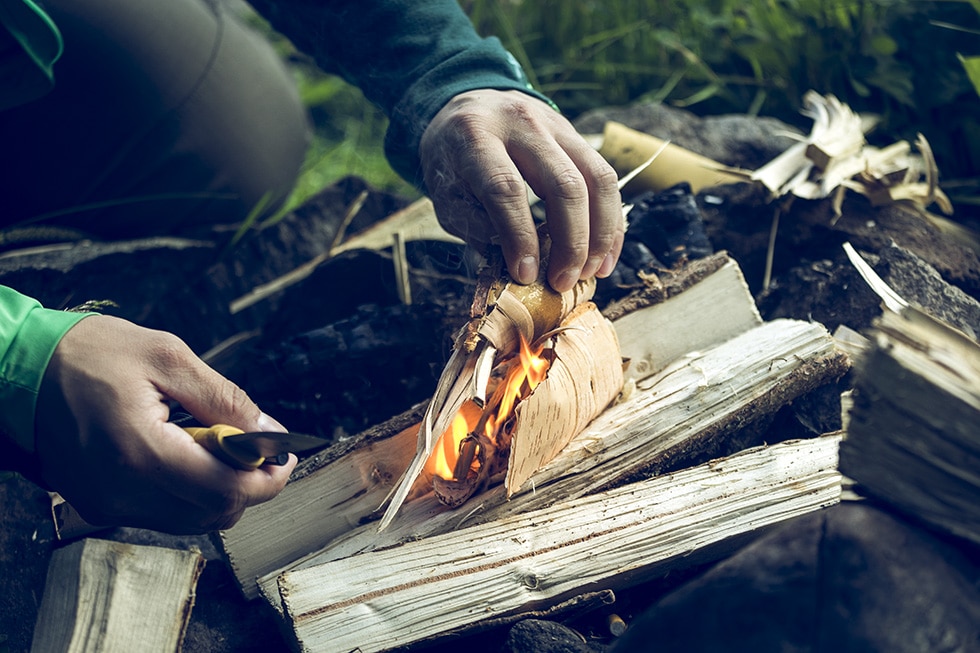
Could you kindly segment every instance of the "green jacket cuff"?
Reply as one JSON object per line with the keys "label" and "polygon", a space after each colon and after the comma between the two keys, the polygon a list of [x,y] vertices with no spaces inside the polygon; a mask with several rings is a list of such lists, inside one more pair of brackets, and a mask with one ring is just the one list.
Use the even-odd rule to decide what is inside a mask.
{"label": "green jacket cuff", "polygon": [[35,412],[38,393],[46,368],[55,349],[66,332],[79,321],[92,314],[60,311],[43,308],[37,301],[0,285],[0,432],[26,454],[32,454],[35,448]]}

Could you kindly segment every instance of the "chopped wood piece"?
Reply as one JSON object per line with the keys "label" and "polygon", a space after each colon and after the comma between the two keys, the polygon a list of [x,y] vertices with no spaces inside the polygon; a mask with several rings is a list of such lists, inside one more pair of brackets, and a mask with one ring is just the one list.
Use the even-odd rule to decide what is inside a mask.
{"label": "chopped wood piece", "polygon": [[908,514],[947,532],[980,544],[980,438],[976,435],[980,418],[980,348],[974,340],[911,306],[898,311],[886,310],[876,326],[865,354],[855,361],[855,380],[850,409],[845,422],[847,435],[841,449],[841,470],[858,483],[861,491],[885,501]]}
{"label": "chopped wood piece", "polygon": [[55,551],[50,562],[44,594],[35,628],[32,652],[69,651],[75,653],[129,652],[133,651],[171,653],[179,652],[194,601],[196,584],[206,562],[199,552],[129,544],[95,539],[86,539]]}
{"label": "chopped wood piece", "polygon": [[253,599],[259,596],[256,578],[292,563],[298,558],[316,551],[332,540],[351,530],[380,506],[415,453],[420,420],[423,414],[422,405],[361,434],[355,439],[343,442],[301,463],[280,495],[268,502],[250,507],[236,526],[220,533],[220,539],[232,570],[246,598]]}
{"label": "chopped wood piece", "polygon": [[486,619],[528,610],[576,595],[578,587],[616,587],[691,564],[702,557],[691,554],[731,537],[836,503],[841,489],[836,466],[838,437],[828,436],[820,439],[787,443],[746,452],[665,477],[650,480],[496,522],[284,574],[278,583],[287,616],[302,650],[340,650],[381,651],[404,646]]}
{"label": "chopped wood piece", "polygon": [[[663,301],[642,308],[638,299],[646,294],[641,290],[620,301],[617,306],[607,308],[605,314],[612,319],[619,339],[621,355],[629,362],[626,379],[640,380],[659,372],[671,362],[690,352],[697,351],[719,344],[759,325],[762,321],[740,269],[727,255],[721,254],[691,262],[690,269],[709,272],[693,279],[699,283],[686,283],[680,287],[673,285],[681,279],[672,279],[670,275],[653,279],[657,289],[663,288]],[[620,307],[625,303],[632,309],[624,312]]]}

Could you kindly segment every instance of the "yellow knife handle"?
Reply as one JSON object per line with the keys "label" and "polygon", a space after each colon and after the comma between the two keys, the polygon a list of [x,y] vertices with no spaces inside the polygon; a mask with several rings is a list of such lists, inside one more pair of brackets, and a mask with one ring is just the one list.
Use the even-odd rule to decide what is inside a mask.
{"label": "yellow knife handle", "polygon": [[261,466],[265,459],[261,456],[224,441],[226,437],[243,433],[241,429],[227,425],[218,424],[210,427],[183,427],[195,440],[223,462],[233,467],[245,470],[251,470]]}

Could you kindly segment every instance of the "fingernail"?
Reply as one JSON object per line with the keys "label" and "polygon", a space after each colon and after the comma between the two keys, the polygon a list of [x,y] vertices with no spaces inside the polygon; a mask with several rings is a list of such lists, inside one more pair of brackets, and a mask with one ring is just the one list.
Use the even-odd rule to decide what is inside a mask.
{"label": "fingernail", "polygon": [[616,261],[611,253],[606,255],[596,273],[596,276],[600,278],[605,278],[612,274],[613,270],[615,269]]}
{"label": "fingernail", "polygon": [[518,275],[517,282],[523,284],[529,284],[533,282],[537,279],[538,271],[538,262],[536,258],[532,256],[526,256],[520,260],[517,271]]}
{"label": "fingernail", "polygon": [[259,431],[283,432],[287,432],[286,428],[276,420],[263,412],[257,421],[257,426]]}
{"label": "fingernail", "polygon": [[583,279],[587,279],[597,274],[597,272],[604,259],[601,257],[598,256],[594,257],[590,257],[583,268],[580,277]]}
{"label": "fingernail", "polygon": [[561,273],[553,286],[556,291],[563,292],[572,288],[578,281],[580,277],[580,270],[576,268],[570,268]]}

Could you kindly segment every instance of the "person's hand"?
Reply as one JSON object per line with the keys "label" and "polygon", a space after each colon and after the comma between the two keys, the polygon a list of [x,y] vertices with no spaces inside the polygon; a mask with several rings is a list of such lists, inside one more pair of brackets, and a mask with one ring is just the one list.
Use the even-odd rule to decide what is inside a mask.
{"label": "person's hand", "polygon": [[38,398],[36,444],[42,479],[71,503],[84,519],[96,525],[129,525],[176,533],[198,533],[232,526],[248,506],[271,499],[281,491],[297,461],[294,455],[284,466],[265,465],[254,471],[236,470],[222,463],[177,425],[169,422],[168,400],[175,400],[203,424],[225,423],[245,430],[285,430],[275,420],[263,414],[242,390],[207,366],[177,336],[144,328],[108,315],[84,318],[66,333],[49,363]]}
{"label": "person's hand", "polygon": [[575,130],[567,120],[543,102],[518,91],[477,90],[459,94],[440,110],[424,132],[419,148],[425,183],[443,228],[476,246],[499,241],[511,276],[520,283],[530,283],[537,278],[539,262],[538,241],[529,206],[525,183],[543,200],[552,244],[548,264],[548,279],[553,288],[564,292],[580,279],[610,275],[622,249],[624,222],[616,172]]}

